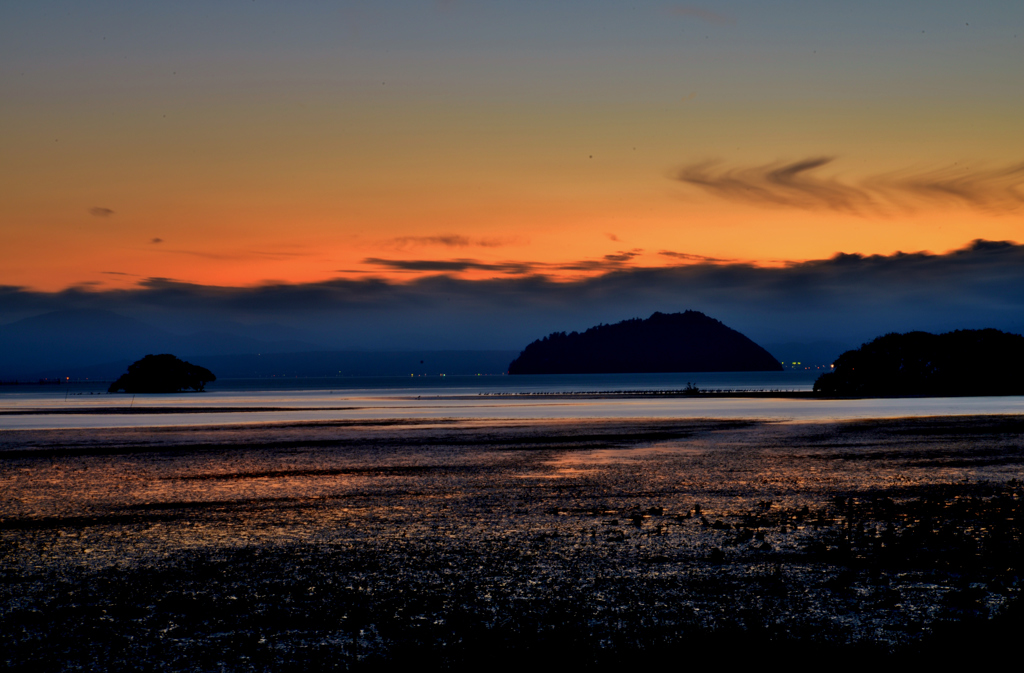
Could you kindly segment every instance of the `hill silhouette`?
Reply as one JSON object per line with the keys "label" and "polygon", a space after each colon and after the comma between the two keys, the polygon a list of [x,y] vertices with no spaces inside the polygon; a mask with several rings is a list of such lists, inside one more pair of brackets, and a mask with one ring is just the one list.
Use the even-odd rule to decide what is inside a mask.
{"label": "hill silhouette", "polygon": [[127,393],[177,393],[189,389],[199,392],[204,390],[206,383],[216,380],[216,376],[209,370],[184,361],[170,354],[154,355],[150,354],[130,365],[127,372],[108,387],[108,392],[114,393],[123,390]]}
{"label": "hill silhouette", "polygon": [[1004,332],[994,329],[960,330],[937,335],[925,332],[891,333],[864,344],[860,348],[843,353],[834,364],[834,371],[820,376],[814,386],[815,391],[838,395],[874,396],[883,395],[935,395],[939,396],[1024,394],[1024,336]]}
{"label": "hill silhouette", "polygon": [[782,371],[781,365],[773,356],[744,335],[697,311],[687,311],[683,313],[666,314],[657,312],[645,320],[637,318],[610,325],[599,325],[580,333],[555,332],[528,345],[509,366],[509,374],[620,373],[739,371]]}

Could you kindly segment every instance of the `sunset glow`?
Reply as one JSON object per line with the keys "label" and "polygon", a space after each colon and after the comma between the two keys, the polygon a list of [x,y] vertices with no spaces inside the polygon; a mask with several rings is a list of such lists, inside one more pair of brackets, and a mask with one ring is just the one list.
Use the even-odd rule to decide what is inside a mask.
{"label": "sunset glow", "polygon": [[813,3],[787,3],[803,20],[751,2],[716,3],[712,10],[654,2],[626,10],[613,3],[566,3],[518,7],[469,2],[372,5],[192,4],[127,9],[119,3],[10,5],[0,10],[1,106],[0,284],[50,292],[77,286],[98,290],[133,287],[148,277],[233,287],[375,277],[399,283],[437,273],[473,279],[539,275],[568,281],[624,268],[739,262],[771,267],[844,253],[949,252],[977,239],[1024,241],[1024,138],[1018,112],[1024,108],[1022,9],[1017,3],[909,3],[898,8],[872,3],[830,9]]}

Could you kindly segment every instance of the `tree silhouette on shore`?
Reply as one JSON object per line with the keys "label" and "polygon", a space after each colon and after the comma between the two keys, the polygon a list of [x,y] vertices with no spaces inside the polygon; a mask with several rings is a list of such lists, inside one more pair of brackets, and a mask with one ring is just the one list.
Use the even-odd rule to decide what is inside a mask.
{"label": "tree silhouette on shore", "polygon": [[863,396],[886,395],[997,395],[1024,394],[1024,336],[1004,332],[994,329],[962,330],[936,335],[924,332],[892,333],[879,337],[855,350],[845,352],[834,362],[834,371],[821,375],[814,385],[814,390],[825,394]]}

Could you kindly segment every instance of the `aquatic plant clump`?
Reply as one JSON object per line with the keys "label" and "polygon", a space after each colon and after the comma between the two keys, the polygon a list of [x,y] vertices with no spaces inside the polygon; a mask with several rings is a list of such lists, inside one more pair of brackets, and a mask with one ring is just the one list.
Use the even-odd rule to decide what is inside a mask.
{"label": "aquatic plant clump", "polygon": [[120,377],[108,388],[108,392],[113,393],[123,390],[127,393],[176,393],[188,390],[199,392],[204,391],[206,384],[216,380],[216,376],[208,369],[182,360],[170,354],[154,355],[150,354],[130,365],[127,372]]}

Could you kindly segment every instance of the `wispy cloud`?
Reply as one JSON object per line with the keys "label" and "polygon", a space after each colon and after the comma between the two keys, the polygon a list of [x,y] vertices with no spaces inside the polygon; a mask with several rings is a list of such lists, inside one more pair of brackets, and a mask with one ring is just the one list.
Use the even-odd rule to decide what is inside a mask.
{"label": "wispy cloud", "polygon": [[832,210],[856,214],[880,214],[939,206],[961,206],[996,213],[1010,213],[1024,206],[1024,164],[990,168],[958,163],[938,169],[925,171],[899,170],[851,182],[820,174],[820,170],[834,161],[833,157],[813,157],[793,162],[776,162],[754,166],[723,167],[719,162],[705,162],[688,165],[678,170],[673,178],[728,200],[752,204],[815,210]]}
{"label": "wispy cloud", "polygon": [[153,237],[150,242],[153,244],[159,244],[164,242],[163,239],[158,237]]}
{"label": "wispy cloud", "polygon": [[109,217],[116,213],[115,211],[109,208],[102,207],[93,207],[88,210],[89,214],[96,217]]}
{"label": "wispy cloud", "polygon": [[[315,253],[306,252],[262,251],[234,251],[220,252],[165,248],[160,252],[176,255],[182,255],[214,260],[226,261],[256,259],[287,259],[310,256]],[[162,239],[154,239],[150,242],[154,244],[163,243]]]}
{"label": "wispy cloud", "polygon": [[915,173],[907,171],[894,173],[870,180],[866,184],[882,193],[889,191],[896,192],[896,199],[902,194],[928,201],[961,205],[994,212],[1005,212],[1014,211],[1024,205],[1024,163],[1007,166],[990,168],[982,166],[961,165],[956,164],[939,169]]}
{"label": "wispy cloud", "polygon": [[852,212],[859,212],[878,206],[866,190],[844,184],[833,178],[823,178],[813,174],[815,170],[831,162],[830,157],[817,157],[789,163],[778,162],[752,167],[721,168],[716,162],[707,162],[686,166],[676,173],[676,179],[701,188],[725,199],[743,202],[810,209],[829,209]]}
{"label": "wispy cloud", "polygon": [[400,247],[405,247],[411,245],[436,245],[450,247],[467,247],[471,245],[470,239],[466,236],[451,234],[446,235],[424,236],[408,236],[394,238],[393,242]]}
{"label": "wispy cloud", "polygon": [[392,239],[392,243],[400,248],[415,246],[471,247],[484,247],[488,248],[501,247],[510,243],[510,239],[495,237],[471,238],[467,236],[455,234],[443,234],[430,236],[405,236]]}

